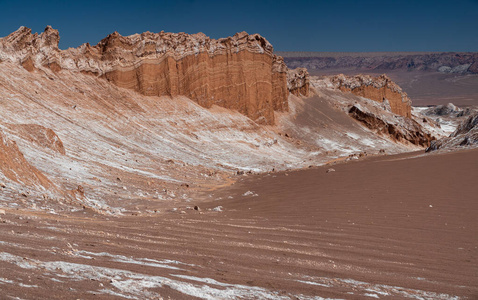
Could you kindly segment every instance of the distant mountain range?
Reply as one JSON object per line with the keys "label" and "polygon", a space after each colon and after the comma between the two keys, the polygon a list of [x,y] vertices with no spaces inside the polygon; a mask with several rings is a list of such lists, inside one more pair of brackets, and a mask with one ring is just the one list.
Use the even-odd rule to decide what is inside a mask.
{"label": "distant mountain range", "polygon": [[370,70],[409,70],[436,71],[444,73],[474,74],[478,74],[478,52],[376,52],[279,52],[275,52],[275,54],[282,56],[288,67],[293,68],[302,67],[306,68],[311,72],[330,69],[347,69]]}

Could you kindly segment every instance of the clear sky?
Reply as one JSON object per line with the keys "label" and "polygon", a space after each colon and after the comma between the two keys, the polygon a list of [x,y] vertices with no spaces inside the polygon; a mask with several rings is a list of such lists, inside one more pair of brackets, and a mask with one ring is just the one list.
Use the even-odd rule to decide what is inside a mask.
{"label": "clear sky", "polygon": [[133,1],[123,0],[111,1],[91,0],[71,1],[8,1],[0,0],[0,36],[5,36],[22,26],[32,28],[33,32],[42,32],[47,24],[60,31],[60,48],[76,47],[85,42],[95,44],[110,33],[117,31],[123,36],[146,31],[157,32],[161,31],[194,33],[203,32],[213,38],[228,37],[239,31],[246,31],[250,33],[259,33],[267,38],[277,51],[339,51],[343,52],[376,51],[478,51],[478,0],[408,0],[318,1],[293,0],[241,1],[185,1]]}

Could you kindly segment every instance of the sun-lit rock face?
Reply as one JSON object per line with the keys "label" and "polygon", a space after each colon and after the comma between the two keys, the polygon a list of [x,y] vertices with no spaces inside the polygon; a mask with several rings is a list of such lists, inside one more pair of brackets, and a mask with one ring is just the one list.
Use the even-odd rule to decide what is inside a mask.
{"label": "sun-lit rock face", "polygon": [[291,93],[297,96],[302,96],[309,97],[309,74],[306,68],[297,68],[293,70],[289,70],[287,74],[287,78],[288,88]]}
{"label": "sun-lit rock face", "polygon": [[344,92],[350,92],[358,96],[362,96],[362,97],[377,101],[381,103],[387,101],[393,113],[406,117],[411,117],[411,101],[407,94],[395,83],[387,76],[383,74],[377,77],[373,77],[369,75],[364,75],[348,76],[342,74],[331,77],[331,81],[334,86]]}
{"label": "sun-lit rock face", "polygon": [[25,158],[23,154],[19,149],[16,142],[6,138],[2,130],[0,130],[0,173],[6,178],[14,182],[29,186],[35,186],[44,188],[48,188],[52,186],[52,184],[46,176],[40,171],[29,163]]}
{"label": "sun-lit rock face", "polygon": [[123,36],[116,32],[111,34],[94,46],[84,44],[76,49],[58,50],[59,35],[58,31],[48,26],[42,34],[32,34],[30,29],[23,27],[6,37],[0,39],[0,60],[8,60],[22,64],[29,71],[46,67],[58,72],[63,69],[91,74],[104,78],[120,87],[131,89],[148,96],[173,96],[184,95],[205,107],[216,105],[239,111],[258,123],[267,124],[274,124],[274,111],[288,111],[287,68],[282,58],[273,54],[273,47],[265,38],[257,34],[250,35],[245,32],[238,33],[231,37],[214,40],[201,33],[194,34],[176,33],[146,33]]}
{"label": "sun-lit rock face", "polygon": [[61,51],[58,47],[59,39],[59,32],[48,25],[42,34],[32,34],[30,29],[23,26],[18,29],[18,30],[3,38],[0,38],[0,61],[10,61],[22,64],[27,70],[32,71],[36,68],[43,66],[49,67],[54,69],[61,55]]}
{"label": "sun-lit rock face", "polygon": [[368,128],[375,131],[380,134],[388,136],[393,140],[399,142],[407,142],[422,147],[428,147],[435,137],[424,131],[423,127],[413,119],[401,116],[394,115],[382,110],[377,110],[377,107],[369,107],[357,104],[350,108],[349,113],[350,116],[360,122]]}

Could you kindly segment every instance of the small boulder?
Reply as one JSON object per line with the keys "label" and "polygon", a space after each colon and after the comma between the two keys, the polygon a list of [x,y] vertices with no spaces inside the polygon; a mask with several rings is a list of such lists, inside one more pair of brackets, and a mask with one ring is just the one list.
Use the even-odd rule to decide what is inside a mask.
{"label": "small boulder", "polygon": [[335,169],[331,168],[327,169],[326,173],[335,172]]}

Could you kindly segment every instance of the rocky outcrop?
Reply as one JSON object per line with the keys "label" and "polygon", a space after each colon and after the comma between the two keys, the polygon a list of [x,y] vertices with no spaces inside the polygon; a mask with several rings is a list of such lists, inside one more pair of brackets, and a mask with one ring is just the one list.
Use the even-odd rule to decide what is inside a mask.
{"label": "rocky outcrop", "polygon": [[306,68],[297,68],[293,70],[288,70],[287,75],[287,83],[288,89],[290,93],[296,96],[302,96],[309,97],[309,74]]}
{"label": "rocky outcrop", "polygon": [[455,52],[435,52],[425,53],[395,52],[349,53],[293,52],[279,52],[278,54],[284,57],[285,62],[289,68],[296,68],[300,67],[307,68],[311,73],[317,70],[338,69],[377,70],[404,70],[411,71],[416,70],[461,73],[471,73],[478,74],[478,53],[474,52],[457,53]]}
{"label": "rocky outcrop", "polygon": [[477,113],[478,109],[471,107],[467,107],[461,108],[451,103],[444,105],[431,106],[426,108],[422,107],[414,107],[412,114],[415,120],[425,127],[430,129],[432,131],[436,132],[436,128],[444,133],[442,134],[436,134],[436,138],[443,138],[448,137],[464,122],[468,119],[468,117]]}
{"label": "rocky outcrop", "polygon": [[[48,68],[56,72],[63,70],[77,71],[102,77],[120,87],[132,89],[142,94],[152,96],[173,96],[184,95],[205,107],[216,105],[239,111],[258,123],[267,124],[274,124],[274,111],[288,111],[287,69],[281,57],[274,55],[272,45],[263,37],[257,34],[250,35],[245,32],[238,33],[231,37],[215,40],[201,33],[191,35],[183,33],[153,33],[147,32],[124,37],[115,31],[95,46],[85,44],[75,49],[62,50],[58,48],[59,32],[49,26],[40,35],[31,33],[30,29],[23,27],[6,37],[0,40],[0,61],[9,60],[20,64],[30,71],[40,68]],[[305,86],[300,94],[306,93]]]}
{"label": "rocky outcrop", "polygon": [[415,145],[423,147],[428,147],[434,138],[429,134],[424,132],[422,127],[415,121],[409,118],[401,117],[395,118],[392,116],[388,117],[387,114],[382,111],[374,111],[367,107],[359,104],[356,104],[350,108],[349,115],[363,124],[370,129],[387,136],[398,142],[408,142]]}
{"label": "rocky outcrop", "polygon": [[460,124],[456,130],[452,135],[452,136],[456,136],[468,133],[473,130],[478,129],[478,113],[475,113],[475,114],[471,116],[465,121],[461,124]]}
{"label": "rocky outcrop", "polygon": [[373,77],[369,75],[346,76],[342,74],[329,78],[334,87],[339,89],[344,92],[350,92],[356,95],[376,101],[381,103],[386,102],[386,104],[390,106],[391,112],[406,117],[411,117],[411,101],[407,94],[396,84],[391,79],[385,75],[381,75],[377,77]]}
{"label": "rocky outcrop", "polygon": [[10,61],[18,63],[25,67],[27,70],[31,71],[40,66],[52,67],[55,68],[56,62],[59,58],[61,52],[58,47],[59,39],[59,32],[48,26],[46,27],[44,32],[40,34],[36,33],[32,34],[30,29],[23,26],[18,29],[18,30],[3,38],[0,38],[0,61]]}
{"label": "rocky outcrop", "polygon": [[53,185],[48,178],[43,173],[33,166],[27,161],[15,142],[6,138],[2,131],[0,131],[0,173],[11,181],[27,186],[33,186],[45,188],[49,188]]}
{"label": "rocky outcrop", "polygon": [[473,113],[474,110],[471,108],[460,108],[456,106],[452,103],[449,103],[445,105],[438,105],[427,109],[422,112],[424,115],[432,117],[451,117],[458,118],[462,117],[467,116]]}
{"label": "rocky outcrop", "polygon": [[455,132],[454,132],[448,137],[435,141],[431,143],[430,147],[427,148],[427,152],[440,149],[450,149],[462,147],[478,147],[478,113],[475,113],[466,120],[459,125]]}
{"label": "rocky outcrop", "polygon": [[65,156],[65,149],[63,144],[61,140],[53,130],[37,124],[10,124],[6,125],[19,136],[29,142],[39,146],[43,148],[47,148],[59,153]]}

